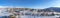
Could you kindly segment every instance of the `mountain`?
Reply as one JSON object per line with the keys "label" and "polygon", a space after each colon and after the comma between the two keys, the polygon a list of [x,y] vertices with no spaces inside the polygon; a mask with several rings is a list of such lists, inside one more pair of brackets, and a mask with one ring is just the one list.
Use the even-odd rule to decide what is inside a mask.
{"label": "mountain", "polygon": [[45,8],[51,10],[52,10],[56,12],[60,12],[60,8],[56,7],[52,7],[48,8]]}

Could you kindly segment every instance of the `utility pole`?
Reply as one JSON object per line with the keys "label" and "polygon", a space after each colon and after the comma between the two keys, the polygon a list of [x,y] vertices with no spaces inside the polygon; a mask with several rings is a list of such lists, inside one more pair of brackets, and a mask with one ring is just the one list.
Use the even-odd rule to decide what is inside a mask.
{"label": "utility pole", "polygon": [[[20,10],[18,13],[18,18],[20,18],[20,13],[21,15]],[[17,9],[19,10],[19,8]]]}
{"label": "utility pole", "polygon": [[15,18],[15,16],[13,10],[14,12],[13,8],[10,8],[10,18]]}
{"label": "utility pole", "polygon": [[35,18],[35,16],[36,10],[33,11],[34,17]]}

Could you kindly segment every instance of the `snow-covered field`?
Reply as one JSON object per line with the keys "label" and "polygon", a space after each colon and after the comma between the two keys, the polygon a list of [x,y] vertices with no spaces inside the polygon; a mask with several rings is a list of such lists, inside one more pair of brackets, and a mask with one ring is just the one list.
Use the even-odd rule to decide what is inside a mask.
{"label": "snow-covered field", "polygon": [[[21,15],[21,18],[55,18],[59,16],[37,16],[25,15]],[[10,15],[9,12],[4,12],[6,11],[2,12],[0,9],[0,17],[3,16],[9,16]],[[18,16],[15,17],[18,18]]]}
{"label": "snow-covered field", "polygon": [[[23,15],[25,16],[21,15],[21,18],[56,18],[58,16],[35,16]],[[9,16],[9,14],[7,14],[1,13],[0,16]],[[15,17],[18,18],[18,16]]]}
{"label": "snow-covered field", "polygon": [[[32,16],[24,15],[26,16],[21,16],[21,18],[56,18],[58,16]],[[18,16],[15,17],[18,18]]]}
{"label": "snow-covered field", "polygon": [[10,14],[11,13],[0,10],[0,16],[9,16]]}

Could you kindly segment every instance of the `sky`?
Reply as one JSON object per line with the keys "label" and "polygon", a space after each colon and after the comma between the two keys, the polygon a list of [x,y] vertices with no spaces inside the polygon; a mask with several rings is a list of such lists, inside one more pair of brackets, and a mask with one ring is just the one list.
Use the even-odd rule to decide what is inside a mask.
{"label": "sky", "polygon": [[0,0],[0,8],[10,7],[14,7],[23,8],[31,8],[38,9],[42,9],[50,7],[60,7],[60,0]]}

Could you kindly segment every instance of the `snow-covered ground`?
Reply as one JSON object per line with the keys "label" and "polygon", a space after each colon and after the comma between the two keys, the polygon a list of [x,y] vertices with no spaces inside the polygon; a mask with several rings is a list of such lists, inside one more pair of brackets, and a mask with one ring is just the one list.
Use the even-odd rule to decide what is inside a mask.
{"label": "snow-covered ground", "polygon": [[[23,18],[56,18],[58,16],[33,16],[26,15],[22,16],[19,17]],[[18,16],[15,17],[18,18]]]}
{"label": "snow-covered ground", "polygon": [[[21,15],[21,18],[55,18],[60,16],[37,16],[25,15]],[[0,12],[0,16],[9,16],[11,14],[9,12],[5,12],[4,10],[3,13],[1,9]],[[15,17],[18,18],[18,16]]]}
{"label": "snow-covered ground", "polygon": [[2,10],[0,10],[0,16],[9,16],[11,14],[8,12],[6,12]]}

